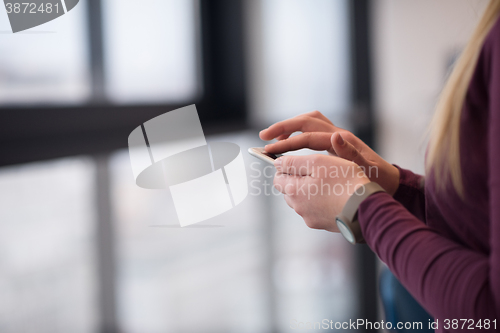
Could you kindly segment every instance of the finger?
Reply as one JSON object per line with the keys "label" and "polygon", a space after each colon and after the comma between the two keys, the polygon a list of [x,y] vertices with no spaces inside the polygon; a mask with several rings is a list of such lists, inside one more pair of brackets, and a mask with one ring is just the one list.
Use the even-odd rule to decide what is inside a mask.
{"label": "finger", "polygon": [[284,134],[279,136],[275,139],[280,140],[284,140],[289,138],[291,134]]}
{"label": "finger", "polygon": [[288,195],[284,195],[284,197],[285,201],[290,208],[294,209],[294,201],[293,197],[292,197]]}
{"label": "finger", "polygon": [[313,164],[310,156],[283,156],[275,160],[274,164],[277,170],[277,174],[282,174],[298,176],[308,176],[312,174]]}
{"label": "finger", "polygon": [[275,154],[307,148],[320,151],[323,150],[331,150],[332,146],[331,141],[331,133],[321,132],[307,132],[271,144],[266,145],[265,148],[266,152]]}
{"label": "finger", "polygon": [[289,135],[295,132],[331,132],[334,127],[330,124],[320,119],[302,115],[279,122],[272,125],[266,129],[262,130],[259,134],[260,138],[267,141],[278,137],[282,135]]}
{"label": "finger", "polygon": [[319,111],[316,110],[305,114],[303,115],[308,116],[320,119],[332,125],[334,124],[325,116]]}
{"label": "finger", "polygon": [[331,144],[334,150],[339,157],[346,159],[355,163],[361,166],[368,167],[368,162],[359,152],[352,144],[345,140],[339,132],[335,132],[331,137]]}
{"label": "finger", "polygon": [[287,183],[287,175],[277,172],[273,180],[273,187],[279,192],[284,194],[285,192],[285,187]]}
{"label": "finger", "polygon": [[291,196],[295,195],[296,187],[297,189],[298,183],[303,179],[299,176],[277,173],[278,174],[274,177],[273,184],[274,188],[281,193],[285,195]]}

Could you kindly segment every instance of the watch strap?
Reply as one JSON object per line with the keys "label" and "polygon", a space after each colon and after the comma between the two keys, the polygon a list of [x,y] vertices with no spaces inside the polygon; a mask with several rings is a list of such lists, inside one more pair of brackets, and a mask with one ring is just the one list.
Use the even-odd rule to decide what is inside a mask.
{"label": "watch strap", "polygon": [[361,230],[360,224],[357,218],[358,209],[360,204],[370,195],[379,192],[385,192],[383,188],[376,183],[370,182],[358,188],[348,200],[345,205],[341,213],[336,218],[336,222],[339,229],[342,234],[350,243],[354,244],[365,243]]}
{"label": "watch strap", "polygon": [[385,190],[378,184],[374,182],[370,182],[360,187],[353,193],[346,203],[343,209],[341,214],[349,219],[351,223],[355,221],[357,214],[359,206],[366,198],[372,194],[379,192],[385,192]]}

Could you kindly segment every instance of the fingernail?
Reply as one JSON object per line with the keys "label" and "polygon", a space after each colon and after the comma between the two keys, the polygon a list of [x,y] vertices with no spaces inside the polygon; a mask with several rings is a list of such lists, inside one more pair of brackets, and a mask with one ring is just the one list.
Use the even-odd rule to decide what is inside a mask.
{"label": "fingernail", "polygon": [[338,144],[343,145],[345,144],[343,143],[345,143],[343,138],[341,134],[339,132],[338,135],[337,140]]}
{"label": "fingernail", "polygon": [[281,168],[282,164],[282,159],[280,158],[276,159],[274,162],[274,166],[277,168]]}

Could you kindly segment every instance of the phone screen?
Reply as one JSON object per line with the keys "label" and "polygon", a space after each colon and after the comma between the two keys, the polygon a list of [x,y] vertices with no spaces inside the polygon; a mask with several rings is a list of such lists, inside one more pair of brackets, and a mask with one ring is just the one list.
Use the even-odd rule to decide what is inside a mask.
{"label": "phone screen", "polygon": [[266,152],[262,152],[262,154],[267,156],[273,159],[274,160],[275,160],[279,157],[271,153]]}
{"label": "phone screen", "polygon": [[279,154],[274,154],[266,152],[263,148],[259,147],[255,147],[253,148],[249,148],[248,151],[250,154],[260,159],[269,163],[272,163],[278,158],[282,156]]}

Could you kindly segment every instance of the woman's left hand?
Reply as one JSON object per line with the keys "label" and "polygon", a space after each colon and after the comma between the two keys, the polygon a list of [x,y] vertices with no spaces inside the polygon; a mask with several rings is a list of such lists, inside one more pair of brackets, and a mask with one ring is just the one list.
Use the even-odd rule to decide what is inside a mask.
{"label": "woman's left hand", "polygon": [[308,155],[306,156],[282,156],[274,162],[277,172],[274,181],[274,187],[283,194],[286,202],[292,208],[303,218],[307,226],[314,229],[322,229],[334,232],[339,232],[334,219],[342,210],[346,202],[356,189],[370,181],[361,168],[355,163],[339,157],[322,155]]}

